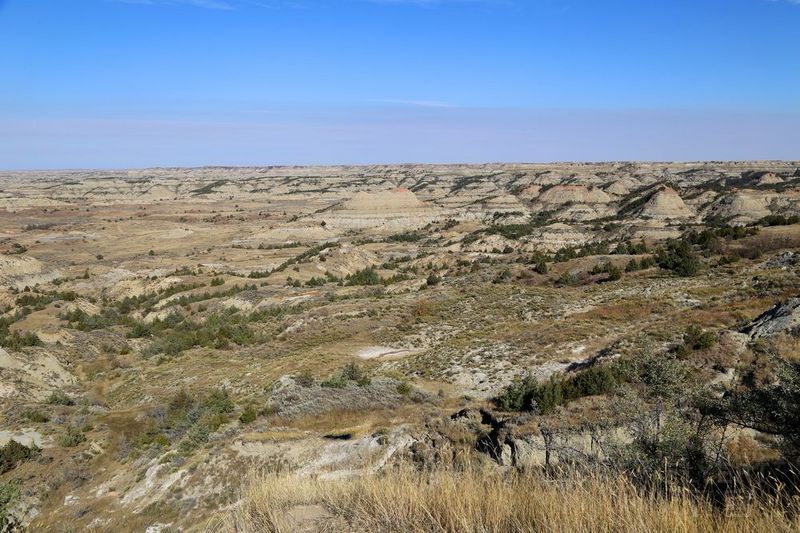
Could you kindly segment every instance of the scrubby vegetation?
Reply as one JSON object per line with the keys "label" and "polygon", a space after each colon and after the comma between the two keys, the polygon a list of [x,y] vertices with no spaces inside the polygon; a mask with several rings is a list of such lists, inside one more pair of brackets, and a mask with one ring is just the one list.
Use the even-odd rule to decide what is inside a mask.
{"label": "scrubby vegetation", "polygon": [[13,530],[17,525],[10,514],[10,506],[19,498],[21,493],[20,484],[17,480],[7,482],[0,482],[0,529],[5,530]]}
{"label": "scrubby vegetation", "polygon": [[64,392],[60,390],[55,390],[50,393],[45,402],[50,405],[54,405],[71,406],[75,403],[73,399],[68,395]]}
{"label": "scrubby vegetation", "polygon": [[33,332],[27,332],[21,333],[17,331],[10,331],[4,326],[2,321],[0,321],[0,345],[10,350],[16,351],[26,347],[41,345],[41,341],[38,336],[38,335]]}
{"label": "scrubby vegetation", "polygon": [[140,337],[153,337],[154,341],[146,351],[145,355],[163,354],[169,356],[175,356],[186,350],[199,346],[209,348],[226,349],[233,345],[246,346],[254,343],[260,338],[249,325],[252,319],[232,308],[223,312],[209,315],[201,322],[190,320],[176,314],[170,315],[166,319],[156,321],[149,325],[139,324],[135,325],[131,334]]}
{"label": "scrubby vegetation", "polygon": [[760,225],[769,226],[776,226],[791,225],[800,223],[800,215],[795,215],[797,214],[787,216],[785,215],[776,214],[774,215],[769,215],[761,219],[759,222]]}
{"label": "scrubby vegetation", "polygon": [[354,363],[349,363],[337,374],[331,375],[329,378],[321,382],[321,386],[332,388],[342,388],[347,387],[348,383],[353,382],[360,386],[368,386],[371,382],[370,377],[365,373],[361,367]]}
{"label": "scrubby vegetation", "polygon": [[716,417],[718,421],[754,429],[766,434],[781,438],[782,450],[786,457],[795,462],[800,456],[800,362],[780,360],[777,369],[780,379],[773,383],[763,387],[745,388],[734,391],[720,400],[709,400],[702,404],[703,411]]}
{"label": "scrubby vegetation", "polygon": [[[797,202],[791,194],[765,205],[777,214],[752,223],[765,209],[734,213],[741,206],[727,201],[731,185],[766,195],[797,188],[794,166],[756,186],[733,175],[748,165],[617,165],[524,166],[451,173],[450,167],[356,169],[346,184],[327,171],[321,176],[283,176],[283,167],[244,170],[247,195],[215,195],[213,202],[163,201],[119,206],[114,192],[100,201],[7,213],[6,222],[28,250],[20,257],[5,252],[0,303],[1,414],[11,442],[0,448],[0,514],[35,532],[56,523],[71,530],[200,529],[216,511],[223,529],[374,531],[688,530],[692,531],[795,530],[800,481],[797,308],[800,225],[794,225]],[[345,198],[358,189],[417,192],[420,214],[365,228]],[[186,182],[196,191],[234,170],[206,168]],[[539,199],[556,182],[566,186],[558,203]],[[597,202],[560,201],[582,193],[585,178]],[[648,204],[654,192],[669,186],[665,206]],[[297,201],[299,191],[325,191],[320,201]],[[254,479],[239,503],[240,483],[252,471]],[[56,229],[38,228],[38,218],[58,221]],[[382,216],[367,202],[365,220]],[[163,178],[142,177],[143,191]],[[179,197],[184,183],[176,179],[169,190]],[[124,189],[128,177],[121,176],[112,185]],[[72,194],[58,182],[58,198]],[[260,197],[277,185],[282,193]]]}
{"label": "scrubby vegetation", "polygon": [[383,283],[383,281],[373,266],[364,269],[347,276],[345,279],[345,284],[350,286],[363,285],[369,286],[372,285],[379,285]]}
{"label": "scrubby vegetation", "polygon": [[[164,448],[177,444],[182,452],[187,452],[204,444],[212,433],[222,425],[230,421],[230,415],[235,410],[235,405],[226,389],[215,389],[204,395],[191,394],[183,389],[173,395],[166,404],[157,407],[150,411],[144,427],[129,431],[125,434],[124,453],[134,453],[154,446]],[[245,411],[242,416],[247,420],[251,415]]]}
{"label": "scrubby vegetation", "polygon": [[39,457],[42,451],[33,442],[28,446],[22,444],[11,438],[7,443],[0,448],[0,474],[3,474],[15,468],[20,463]]}
{"label": "scrubby vegetation", "polygon": [[70,425],[62,434],[58,436],[57,441],[60,447],[69,448],[74,447],[86,441],[86,437],[83,431],[79,428]]}
{"label": "scrubby vegetation", "polygon": [[671,240],[664,246],[657,249],[655,257],[657,265],[662,268],[670,271],[679,276],[686,277],[692,276],[698,273],[702,266],[701,261],[688,242],[684,240]]}
{"label": "scrubby vegetation", "polygon": [[686,331],[683,338],[683,344],[678,347],[677,351],[681,356],[686,357],[693,351],[706,350],[714,346],[718,337],[712,331],[705,331],[695,325],[691,325]]}
{"label": "scrubby vegetation", "polygon": [[571,401],[582,397],[607,393],[614,389],[619,383],[625,379],[626,369],[621,365],[615,364],[593,367],[566,378],[553,377],[547,381],[541,382],[531,375],[527,375],[509,385],[497,399],[498,406],[507,411],[531,411],[543,414],[547,414],[553,411],[555,407],[563,405]]}

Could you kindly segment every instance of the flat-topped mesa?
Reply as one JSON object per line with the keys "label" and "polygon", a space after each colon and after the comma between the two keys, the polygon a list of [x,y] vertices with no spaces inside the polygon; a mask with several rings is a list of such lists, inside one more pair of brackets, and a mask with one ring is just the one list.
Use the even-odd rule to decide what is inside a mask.
{"label": "flat-topped mesa", "polygon": [[525,223],[529,214],[529,210],[517,197],[507,193],[499,193],[458,208],[453,213],[453,217],[460,220],[482,220],[487,223],[492,223],[501,220],[505,223]]}
{"label": "flat-topped mesa", "polygon": [[354,214],[392,213],[427,209],[428,205],[419,200],[413,192],[405,188],[395,188],[397,189],[386,190],[375,192],[358,192],[350,199],[341,204],[336,211],[347,211]]}
{"label": "flat-topped mesa", "polygon": [[591,240],[591,235],[578,227],[563,223],[558,222],[539,228],[532,234],[524,239],[525,243],[530,243],[536,250],[547,252],[555,252],[567,246],[580,246],[585,244]]}
{"label": "flat-topped mesa", "polygon": [[374,230],[381,232],[403,231],[420,228],[431,222],[440,214],[440,210],[418,199],[414,193],[408,189],[402,188],[372,192],[358,192],[352,198],[319,215],[331,228]]}
{"label": "flat-topped mesa", "polygon": [[588,204],[597,203],[608,203],[613,199],[605,192],[598,188],[581,185],[555,185],[540,194],[537,200],[543,203],[555,204],[578,203],[584,203]]}
{"label": "flat-topped mesa", "polygon": [[661,186],[653,193],[638,212],[639,216],[645,218],[668,219],[673,219],[690,218],[695,216],[694,211],[688,207],[678,193],[670,187],[666,186]]}

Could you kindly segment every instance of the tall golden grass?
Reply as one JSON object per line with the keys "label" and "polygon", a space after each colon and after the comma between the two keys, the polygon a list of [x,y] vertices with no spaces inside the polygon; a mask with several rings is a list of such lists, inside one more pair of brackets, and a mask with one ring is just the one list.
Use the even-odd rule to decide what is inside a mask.
{"label": "tall golden grass", "polygon": [[334,531],[478,533],[500,532],[762,532],[800,531],[800,517],[791,513],[778,500],[765,498],[731,505],[722,511],[686,492],[668,498],[645,495],[624,478],[612,478],[571,476],[566,479],[548,480],[536,474],[504,474],[488,471],[445,471],[422,473],[400,469],[376,475],[331,481],[289,475],[265,474],[253,476],[244,490],[240,504],[211,523],[208,530],[218,532],[255,532]]}

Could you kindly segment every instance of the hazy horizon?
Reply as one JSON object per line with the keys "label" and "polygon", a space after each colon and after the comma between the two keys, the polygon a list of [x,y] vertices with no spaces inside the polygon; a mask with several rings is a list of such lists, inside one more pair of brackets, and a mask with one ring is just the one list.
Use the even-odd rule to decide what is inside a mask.
{"label": "hazy horizon", "polygon": [[800,142],[800,43],[793,37],[800,24],[800,5],[790,0],[752,0],[652,3],[618,1],[600,4],[586,0],[351,0],[332,2],[313,0],[83,0],[66,4],[35,0],[0,1],[0,163],[1,169],[128,168],[167,166],[505,162],[516,161],[668,161],[797,159]]}

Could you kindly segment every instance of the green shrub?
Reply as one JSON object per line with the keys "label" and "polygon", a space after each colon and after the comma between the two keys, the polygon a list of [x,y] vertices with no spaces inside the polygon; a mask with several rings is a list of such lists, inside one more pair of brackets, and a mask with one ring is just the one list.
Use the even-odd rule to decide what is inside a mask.
{"label": "green shrub", "polygon": [[593,367],[578,373],[566,380],[562,382],[563,396],[566,400],[570,400],[590,396],[605,394],[613,390],[621,380],[620,372],[610,365],[602,365]]}
{"label": "green shrub", "polygon": [[622,272],[620,268],[614,265],[611,265],[608,271],[608,281],[619,281],[622,277]]}
{"label": "green shrub", "polygon": [[257,417],[257,412],[252,405],[248,405],[243,411],[240,416],[239,419],[242,424],[249,424],[255,421]]}
{"label": "green shrub", "polygon": [[328,242],[311,248],[286,261],[277,267],[273,272],[279,272],[283,271],[290,266],[307,261],[319,255],[323,251],[329,248],[340,247],[339,243]]}
{"label": "green shrub", "polygon": [[365,286],[382,285],[382,280],[378,274],[374,267],[368,267],[345,277],[345,284],[349,286],[356,286],[360,285]]}
{"label": "green shrub", "polygon": [[39,456],[42,451],[32,442],[30,446],[26,446],[12,439],[0,448],[0,475],[15,468],[18,464],[29,460]]}
{"label": "green shrub", "polygon": [[553,258],[555,262],[565,262],[577,258],[598,255],[607,255],[609,252],[609,241],[601,241],[599,242],[591,242],[579,247],[573,246],[568,246],[560,249],[554,254]]}
{"label": "green shrub", "polygon": [[315,378],[307,368],[294,376],[295,382],[302,387],[309,387],[313,386],[315,382]]}
{"label": "green shrub", "polygon": [[495,284],[499,284],[507,282],[511,280],[511,273],[509,269],[504,269],[494,278],[493,283]]}
{"label": "green shrub", "polygon": [[57,440],[58,444],[62,447],[74,447],[86,441],[86,436],[79,428],[72,426],[67,428],[66,432],[59,436]]}
{"label": "green shrub", "polygon": [[499,407],[506,411],[522,411],[528,409],[528,396],[530,391],[537,386],[536,379],[529,375],[526,375],[520,379],[514,380],[510,385],[506,386],[496,401]]}
{"label": "green shrub", "polygon": [[795,459],[800,455],[800,362],[779,359],[777,372],[780,379],[775,383],[750,389],[745,389],[734,391],[722,398],[709,398],[705,405],[701,405],[701,411],[705,414],[711,414],[724,424],[731,423],[781,438],[784,456]]}
{"label": "green shrub", "polygon": [[345,388],[347,385],[347,380],[341,375],[332,375],[327,379],[321,382],[321,387],[334,388]]}
{"label": "green shrub", "polygon": [[79,308],[60,316],[69,323],[69,327],[82,331],[90,331],[107,328],[116,325],[126,323],[126,319],[123,317],[114,309],[104,308],[100,314],[88,314]]}
{"label": "green shrub", "polygon": [[41,411],[34,409],[23,411],[23,417],[31,422],[38,423],[45,423],[49,421],[49,416]]}
{"label": "green shrub", "polygon": [[235,406],[229,395],[228,391],[222,387],[211,392],[204,401],[204,406],[209,412],[217,414],[223,414],[232,412],[234,410]]}
{"label": "green shrub", "polygon": [[14,255],[19,254],[23,254],[29,250],[24,246],[16,242],[12,244],[12,249],[10,250],[10,254]]}
{"label": "green shrub", "polygon": [[590,273],[594,275],[597,274],[604,273],[608,274],[607,281],[616,281],[622,278],[622,274],[621,269],[609,261],[607,261],[601,265],[596,265]]}
{"label": "green shrub", "polygon": [[647,253],[648,251],[646,243],[642,241],[638,243],[634,243],[630,241],[624,241],[619,243],[612,252],[612,254],[617,255],[641,255]]}
{"label": "green shrub", "polygon": [[783,215],[768,215],[760,220],[759,224],[766,226],[772,226],[791,225],[800,223],[800,216],[796,215],[791,215],[787,216]]}
{"label": "green shrub", "polygon": [[9,482],[0,482],[0,531],[17,531],[17,524],[12,522],[12,518],[9,514],[9,508],[21,495],[20,485],[18,480],[14,480]]}
{"label": "green shrub", "polygon": [[656,266],[656,258],[653,256],[649,256],[642,258],[640,261],[640,267],[642,270],[650,268]]}
{"label": "green shrub", "polygon": [[208,426],[203,423],[197,423],[190,427],[185,437],[185,439],[181,444],[181,449],[184,451],[189,451],[207,442],[211,432]]}
{"label": "green shrub", "polygon": [[387,242],[416,242],[422,239],[423,235],[418,233],[412,232],[407,232],[403,233],[397,234],[387,237]]}
{"label": "green shrub", "polygon": [[74,400],[61,390],[53,390],[46,400],[46,403],[52,405],[59,405],[70,406],[74,405]]}
{"label": "green shrub", "polygon": [[[168,401],[166,406],[155,409],[150,415],[150,422],[145,430],[129,439],[135,448],[147,448],[153,446],[168,448],[172,442],[180,441],[180,450],[189,451],[206,442],[210,434],[229,421],[229,414],[234,411],[235,406],[228,392],[223,388],[213,389],[207,396],[191,394],[185,390],[180,390]],[[255,410],[251,407],[244,410],[241,416],[247,419],[249,410],[255,415]]]}
{"label": "green shrub", "polygon": [[579,398],[596,395],[605,394],[612,391],[624,378],[621,366],[611,365],[603,365],[592,367],[568,377],[560,377],[552,376],[548,381],[540,382],[532,376],[527,375],[513,382],[507,386],[496,400],[499,407],[507,411],[535,411],[541,414],[549,414],[557,407]]}
{"label": "green shrub", "polygon": [[327,280],[323,277],[313,277],[306,281],[305,285],[308,287],[321,287],[325,285],[326,281]]}
{"label": "green shrub", "polygon": [[656,355],[648,354],[637,359],[635,363],[635,374],[639,382],[646,386],[647,393],[651,396],[661,398],[668,398],[675,397],[686,390],[689,370],[685,362],[676,359],[663,354]]}
{"label": "green shrub", "polygon": [[222,312],[209,315],[204,322],[190,321],[175,313],[163,321],[157,321],[150,325],[150,331],[158,338],[143,352],[146,357],[162,353],[168,356],[175,356],[186,350],[199,346],[204,348],[223,349],[229,348],[232,343],[241,346],[251,345],[259,341],[260,337],[250,328],[249,322],[255,319],[256,314],[249,316],[241,314],[232,308]]}
{"label": "green shrub", "polygon": [[568,271],[563,273],[555,280],[555,284],[559,286],[566,286],[575,285],[581,282],[582,279],[579,273],[572,271]]}
{"label": "green shrub", "polygon": [[366,376],[362,368],[357,364],[353,362],[350,362],[343,367],[341,374],[344,379],[351,381],[359,382],[363,381]]}
{"label": "green shrub", "polygon": [[411,385],[411,384],[406,381],[402,381],[397,384],[397,385],[396,389],[398,393],[405,396],[411,393],[413,389]]}
{"label": "green shrub", "polygon": [[683,240],[677,241],[673,240],[668,242],[665,246],[658,249],[656,253],[656,262],[659,267],[670,271],[679,276],[684,277],[694,276],[701,269],[701,263],[699,258],[692,248],[690,244]]}
{"label": "green shrub", "polygon": [[39,337],[35,333],[31,332],[20,333],[16,331],[12,331],[6,336],[0,337],[0,344],[12,351],[19,351],[21,348],[35,346],[40,346],[42,343]]}
{"label": "green shrub", "polygon": [[150,337],[152,334],[152,330],[150,326],[142,322],[136,322],[126,336],[128,338],[141,338]]}
{"label": "green shrub", "polygon": [[692,325],[687,328],[683,338],[684,345],[693,350],[703,350],[711,348],[716,344],[717,338],[716,334],[709,331],[705,331],[697,325]]}

